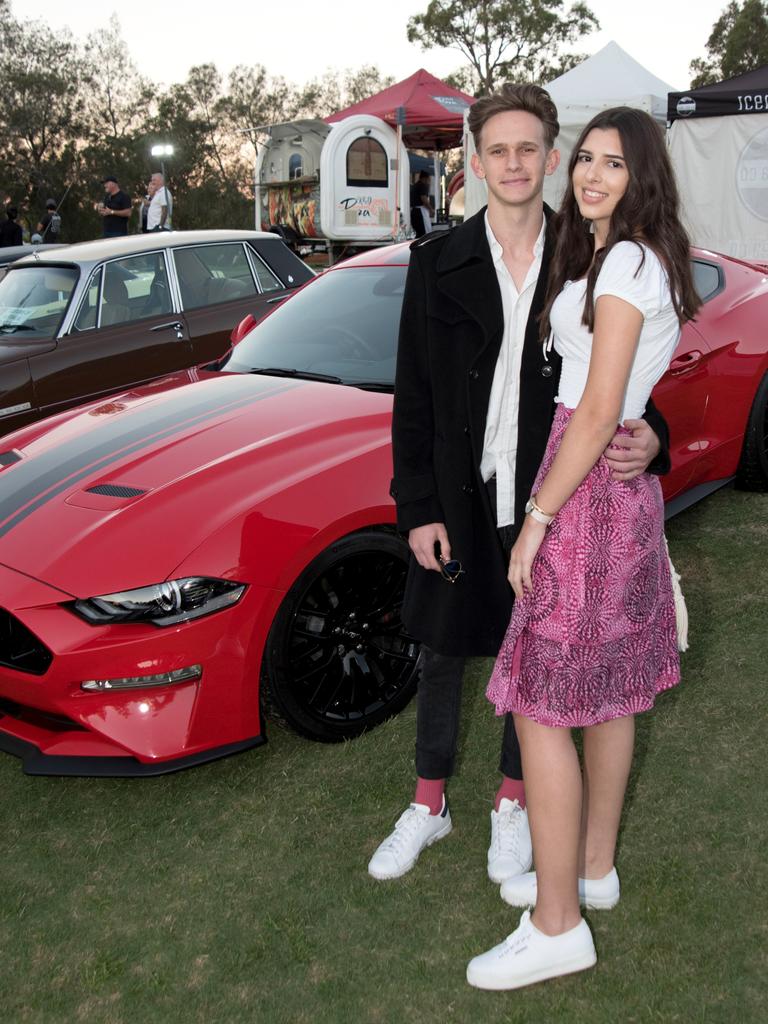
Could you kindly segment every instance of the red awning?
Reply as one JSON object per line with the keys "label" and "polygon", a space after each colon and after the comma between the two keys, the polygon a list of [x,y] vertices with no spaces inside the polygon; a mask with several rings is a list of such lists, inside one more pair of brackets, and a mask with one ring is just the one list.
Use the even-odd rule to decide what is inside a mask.
{"label": "red awning", "polygon": [[327,122],[332,123],[355,114],[365,114],[377,116],[395,128],[397,124],[397,108],[405,107],[405,124],[403,128],[403,138],[406,146],[413,148],[436,149],[448,149],[462,144],[464,110],[474,102],[474,98],[442,82],[423,69],[419,69],[414,75],[374,95],[326,118]]}

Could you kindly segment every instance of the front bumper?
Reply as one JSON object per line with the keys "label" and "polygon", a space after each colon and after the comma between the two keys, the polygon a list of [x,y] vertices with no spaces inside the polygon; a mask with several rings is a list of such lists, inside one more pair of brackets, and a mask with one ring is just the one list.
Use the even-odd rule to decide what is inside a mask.
{"label": "front bumper", "polygon": [[[251,585],[237,605],[183,625],[162,629],[140,623],[93,628],[61,605],[70,596],[0,565],[0,607],[16,618],[53,655],[48,668],[35,674],[0,664],[0,749],[22,758],[25,771],[31,774],[123,775],[159,775],[262,744],[263,732],[257,691],[262,648],[280,595]],[[167,686],[95,693],[82,692],[81,682],[91,679],[152,675],[179,669],[192,664],[202,665],[202,679]]]}

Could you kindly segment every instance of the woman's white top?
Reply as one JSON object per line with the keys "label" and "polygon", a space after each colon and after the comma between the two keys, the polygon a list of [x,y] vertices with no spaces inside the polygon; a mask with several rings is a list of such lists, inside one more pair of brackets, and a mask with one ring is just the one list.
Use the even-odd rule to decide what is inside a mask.
{"label": "woman's white top", "polygon": [[[652,389],[668,368],[680,336],[680,326],[672,301],[667,275],[658,257],[648,246],[629,241],[622,241],[614,245],[606,257],[599,273],[594,290],[595,304],[601,295],[614,295],[636,307],[644,318],[637,349],[628,380],[619,421],[642,418]],[[582,322],[587,280],[567,281],[553,305],[550,317],[555,349],[562,356],[562,370],[557,401],[572,409],[580,403],[587,381],[593,336]]]}

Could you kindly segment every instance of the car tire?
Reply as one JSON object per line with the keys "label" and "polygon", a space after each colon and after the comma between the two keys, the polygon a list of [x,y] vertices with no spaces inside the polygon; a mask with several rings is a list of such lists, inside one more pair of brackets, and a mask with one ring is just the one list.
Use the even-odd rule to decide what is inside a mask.
{"label": "car tire", "polygon": [[287,592],[270,630],[262,666],[261,691],[263,709],[301,735],[321,742],[336,742],[358,736],[401,711],[414,695],[419,673],[419,646],[402,624],[400,616],[410,554],[407,543],[392,530],[363,530],[340,539],[314,559]]}
{"label": "car tire", "polygon": [[737,486],[745,490],[763,492],[768,491],[768,372],[763,378],[757,390],[752,406],[746,428],[742,453],[736,480]]}

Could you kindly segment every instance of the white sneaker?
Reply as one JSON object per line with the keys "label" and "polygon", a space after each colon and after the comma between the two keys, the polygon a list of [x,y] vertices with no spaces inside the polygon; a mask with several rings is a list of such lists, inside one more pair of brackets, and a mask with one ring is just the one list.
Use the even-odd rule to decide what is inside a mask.
{"label": "white sneaker", "polygon": [[518,801],[502,798],[498,811],[491,811],[491,840],[488,852],[488,875],[492,882],[499,883],[528,871],[532,863],[532,844],[527,811],[521,807]]}
{"label": "white sneaker", "polygon": [[423,849],[450,833],[452,829],[451,817],[444,797],[440,815],[432,815],[428,806],[420,804],[412,803],[399,818],[392,833],[381,843],[373,855],[368,865],[368,873],[378,880],[392,879],[402,876],[414,866]]}
{"label": "white sneaker", "polygon": [[471,960],[467,969],[467,982],[475,987],[488,990],[505,990],[518,988],[551,978],[587,969],[595,964],[597,959],[592,935],[584,919],[575,927],[559,935],[549,936],[538,930],[531,921],[529,911],[524,911],[518,928],[500,944]]}
{"label": "white sneaker", "polygon": [[[579,900],[582,905],[590,909],[611,909],[618,903],[620,896],[620,883],[615,867],[601,879],[578,879]],[[503,900],[512,906],[519,907],[535,907],[537,896],[537,879],[535,870],[524,874],[509,878],[502,883],[500,893]]]}

